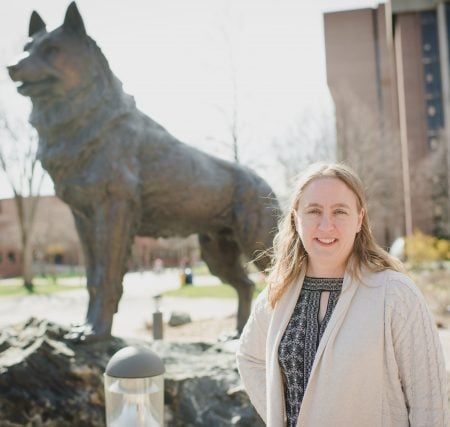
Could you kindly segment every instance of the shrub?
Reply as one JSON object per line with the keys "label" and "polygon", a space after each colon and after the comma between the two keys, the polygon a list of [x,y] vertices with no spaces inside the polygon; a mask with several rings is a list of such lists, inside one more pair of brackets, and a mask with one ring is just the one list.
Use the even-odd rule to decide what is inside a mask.
{"label": "shrub", "polygon": [[416,230],[411,236],[407,236],[405,240],[405,254],[409,262],[414,263],[418,263],[430,261],[441,261],[450,259],[450,241],[445,239],[439,239],[436,237],[424,234],[420,230]]}

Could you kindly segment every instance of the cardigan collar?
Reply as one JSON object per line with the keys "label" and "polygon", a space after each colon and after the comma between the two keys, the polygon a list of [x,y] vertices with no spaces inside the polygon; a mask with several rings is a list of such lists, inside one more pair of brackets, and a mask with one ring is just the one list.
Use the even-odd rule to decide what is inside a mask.
{"label": "cardigan collar", "polygon": [[[311,372],[309,381],[313,378],[317,371],[317,367],[331,335],[337,331],[341,325],[349,308],[358,286],[356,281],[352,277],[348,271],[346,271],[341,293],[327,326],[320,341],[315,357]],[[308,388],[308,386],[305,391],[305,396]]]}
{"label": "cardigan collar", "polygon": [[[358,283],[352,277],[348,269],[344,275],[344,279],[341,294],[319,344],[308,383],[309,385],[317,374],[319,362],[324,352],[331,335],[337,332],[342,323],[349,308],[356,291]],[[269,327],[268,336],[273,337],[273,343],[270,348],[278,348],[282,337],[291,317],[300,294],[306,272],[306,267],[304,267],[301,272],[297,280],[290,285],[277,303],[279,307],[273,311],[273,315]],[[284,397],[280,401],[283,407],[275,408],[268,404],[268,425],[275,426],[281,426],[285,424],[278,418],[280,413],[284,414],[284,421],[286,417],[282,375],[279,365],[277,351],[270,351],[266,356],[270,361],[269,365],[273,367],[274,371],[269,373],[278,385],[279,390],[275,391]],[[302,407],[308,398],[308,386],[306,387]],[[300,411],[299,420],[302,412]]]}

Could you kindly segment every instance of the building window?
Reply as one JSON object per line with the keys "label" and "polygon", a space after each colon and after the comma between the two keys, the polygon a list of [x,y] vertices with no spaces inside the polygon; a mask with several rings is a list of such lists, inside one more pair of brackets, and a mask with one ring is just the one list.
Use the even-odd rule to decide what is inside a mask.
{"label": "building window", "polygon": [[429,141],[430,146],[431,150],[435,151],[438,147],[438,141],[436,137],[431,137]]}
{"label": "building window", "polygon": [[426,102],[427,120],[428,142],[429,148],[432,148],[432,141],[435,137],[436,131],[444,127],[444,120],[442,98],[442,88],[440,68],[440,62],[438,36],[437,17],[436,11],[426,11],[421,13],[422,41],[422,59],[424,75],[424,86]]}
{"label": "building window", "polygon": [[64,258],[62,254],[61,253],[57,253],[56,255],[55,253],[54,260],[54,264],[57,265],[62,265],[64,260]]}
{"label": "building window", "polygon": [[16,261],[16,254],[14,252],[10,251],[10,253],[9,251],[7,255],[8,261],[12,264],[14,264]]}

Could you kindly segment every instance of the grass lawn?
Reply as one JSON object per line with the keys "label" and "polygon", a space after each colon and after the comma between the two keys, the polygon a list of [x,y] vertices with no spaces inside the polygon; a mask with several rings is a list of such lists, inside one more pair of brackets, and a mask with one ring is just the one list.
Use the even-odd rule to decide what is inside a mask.
{"label": "grass lawn", "polygon": [[[165,296],[170,297],[205,298],[237,298],[237,294],[235,290],[231,286],[222,284],[220,285],[211,285],[201,286],[189,285],[181,287],[178,289],[165,292],[161,295]],[[257,283],[254,294],[254,298],[261,292],[265,284],[261,282],[262,283]]]}
{"label": "grass lawn", "polygon": [[[33,279],[34,287],[33,294],[52,294],[52,293],[84,288],[86,287],[81,282],[81,276],[80,279],[80,284],[67,286],[58,284],[53,278],[47,277],[36,277]],[[11,279],[0,280],[0,297],[7,296],[23,296],[31,294],[23,287],[23,282],[21,278],[15,278]],[[66,275],[60,277],[70,277]]]}
{"label": "grass lawn", "polygon": [[[194,276],[206,275],[210,275],[211,274],[205,262],[200,261],[195,265],[192,267],[192,271]],[[254,266],[255,265],[251,263],[247,265],[247,268],[250,273],[256,272],[259,270]]]}
{"label": "grass lawn", "polygon": [[210,272],[206,264],[207,263],[201,262],[192,267],[192,271],[194,276],[205,275],[209,275],[210,273]]}

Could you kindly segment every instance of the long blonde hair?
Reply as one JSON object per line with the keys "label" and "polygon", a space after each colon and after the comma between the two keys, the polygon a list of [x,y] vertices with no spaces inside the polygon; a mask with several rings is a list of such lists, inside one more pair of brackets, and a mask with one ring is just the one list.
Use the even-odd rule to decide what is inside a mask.
{"label": "long blonde hair", "polygon": [[279,231],[274,239],[272,262],[267,279],[269,286],[269,292],[268,296],[270,304],[273,308],[287,288],[299,275],[302,269],[307,263],[307,253],[295,227],[294,216],[304,189],[312,181],[321,178],[336,178],[342,181],[356,196],[358,210],[364,209],[361,230],[356,234],[352,252],[348,261],[347,268],[351,274],[357,277],[361,277],[361,269],[365,266],[369,271],[376,272],[391,269],[397,271],[404,271],[402,263],[391,256],[377,244],[371,232],[365,196],[362,182],[353,170],[344,164],[328,163],[314,163],[300,177],[291,198],[288,211],[279,224]]}

